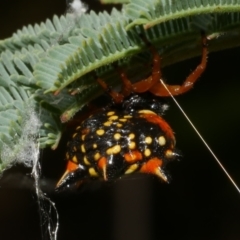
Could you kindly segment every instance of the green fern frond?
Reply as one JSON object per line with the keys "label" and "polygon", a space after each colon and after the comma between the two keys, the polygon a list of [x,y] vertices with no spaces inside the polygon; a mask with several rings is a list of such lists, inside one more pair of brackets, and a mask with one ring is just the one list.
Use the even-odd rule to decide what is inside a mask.
{"label": "green fern frond", "polygon": [[42,49],[46,50],[50,48],[55,45],[60,45],[68,43],[68,38],[72,36],[78,35],[79,31],[82,27],[91,28],[96,28],[97,30],[98,25],[103,25],[107,22],[111,22],[115,19],[118,20],[126,17],[119,11],[115,9],[113,9],[111,16],[105,12],[101,13],[98,16],[95,12],[91,11],[90,14],[81,15],[80,17],[75,17],[70,14],[63,16],[54,16],[52,20],[47,19],[44,23],[36,24],[34,26],[30,25],[19,30],[15,33],[10,38],[0,41],[0,52],[6,50],[15,51],[20,50],[23,48],[35,47],[36,44],[40,45],[38,46],[45,45]]}
{"label": "green fern frond", "polygon": [[[70,42],[78,43],[77,45],[73,44],[67,44],[63,46],[54,48],[48,52],[48,56],[41,61],[36,67],[34,73],[37,83],[41,87],[48,90],[45,92],[51,92],[60,91],[75,80],[100,67],[114,62],[135,52],[140,50],[138,45],[133,46],[132,41],[136,39],[135,34],[132,32],[127,33],[121,23],[117,21],[116,25],[111,24],[107,24],[97,33],[92,30],[83,29],[82,34],[90,36],[95,34],[97,37],[86,37],[83,41],[82,36],[78,37],[70,38]],[[140,41],[139,36],[135,43]],[[60,60],[61,64],[58,64]]]}
{"label": "green fern frond", "polygon": [[[41,109],[40,102],[35,101],[37,87],[34,80],[33,74],[33,70],[36,64],[39,60],[39,50],[35,51],[33,47],[31,50],[23,49],[14,53],[8,50],[2,52],[0,56],[0,126],[0,155],[0,169],[3,170],[14,162],[22,150],[28,148],[26,139],[23,140],[25,133],[23,130],[23,126],[29,118],[26,117],[26,113],[31,107],[32,111],[40,112],[40,110],[44,113],[39,115],[43,124],[40,133],[40,144],[43,143],[41,139],[48,138],[47,142],[54,146],[59,141],[61,134],[61,129],[59,115],[53,114]],[[51,124],[51,128],[46,128],[48,122]],[[47,143],[45,143],[40,147],[45,147]],[[52,140],[55,133],[56,137]],[[45,129],[49,129],[46,133]],[[38,53],[36,55],[32,52]],[[49,139],[52,139],[51,143]]]}
{"label": "green fern frond", "polygon": [[155,0],[133,0],[126,6],[126,12],[129,18],[133,20],[126,28],[130,28],[136,25],[143,25],[144,23],[144,28],[147,29],[152,27],[155,25],[175,19],[184,18],[191,16],[196,16],[200,14],[224,13],[235,12],[240,12],[240,0],[227,0],[229,1],[221,0],[195,1],[189,0],[174,1],[168,0],[157,1]]}

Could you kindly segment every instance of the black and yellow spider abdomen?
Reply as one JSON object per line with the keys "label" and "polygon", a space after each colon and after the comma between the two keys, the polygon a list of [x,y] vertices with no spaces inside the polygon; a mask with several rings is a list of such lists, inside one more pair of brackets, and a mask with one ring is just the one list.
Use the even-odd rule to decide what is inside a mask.
{"label": "black and yellow spider abdomen", "polygon": [[[132,105],[121,105],[121,108],[113,106],[98,112],[88,118],[79,125],[76,130],[71,139],[68,143],[66,157],[68,164],[67,170],[64,176],[59,182],[58,187],[61,187],[79,180],[94,178],[99,178],[108,181],[115,180],[123,175],[132,173],[137,171],[145,173],[155,174],[167,183],[168,179],[164,171],[165,164],[177,156],[175,149],[175,138],[172,130],[165,120],[161,117],[159,113],[164,111],[165,105],[158,103],[156,107],[154,99],[150,101],[138,97],[138,103],[137,107]],[[149,109],[140,109],[141,105],[146,105]]]}

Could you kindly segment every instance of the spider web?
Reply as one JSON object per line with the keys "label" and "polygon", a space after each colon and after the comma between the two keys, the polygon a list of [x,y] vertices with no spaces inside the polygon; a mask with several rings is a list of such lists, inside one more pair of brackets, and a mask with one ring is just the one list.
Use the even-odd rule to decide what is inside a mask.
{"label": "spider web", "polygon": [[[10,167],[19,163],[29,168],[33,168],[31,174],[34,180],[35,190],[37,200],[40,219],[42,239],[57,240],[57,235],[59,223],[59,217],[58,212],[53,201],[44,193],[42,191],[39,183],[41,175],[40,154],[40,149],[38,141],[41,124],[40,117],[42,113],[36,113],[33,106],[27,104],[23,113],[22,135],[19,140],[18,145],[19,149],[16,154],[16,152],[12,151],[12,147],[7,145],[4,146],[1,153],[1,159],[6,162],[3,163],[8,167],[5,170]],[[45,227],[47,230],[46,232]],[[45,235],[48,234],[48,236]]]}
{"label": "spider web", "polygon": [[[41,224],[42,239],[48,239],[43,235],[45,225],[47,225],[48,233],[51,240],[57,240],[58,223],[59,225],[58,217],[58,213],[54,203],[44,194],[40,188],[39,183],[41,172],[41,168],[39,160],[40,158],[40,150],[38,141],[41,124],[40,117],[40,113],[37,114],[34,109],[35,106],[27,104],[21,114],[23,119],[22,126],[22,134],[20,138],[16,144],[18,147],[16,151],[13,151],[15,145],[4,145],[1,154],[1,159],[4,166],[6,170],[12,166],[18,164],[22,164],[28,168],[32,168],[32,172],[31,174],[34,180],[35,190],[38,204],[39,208],[39,212]],[[54,224],[51,216],[54,216],[55,222]]]}

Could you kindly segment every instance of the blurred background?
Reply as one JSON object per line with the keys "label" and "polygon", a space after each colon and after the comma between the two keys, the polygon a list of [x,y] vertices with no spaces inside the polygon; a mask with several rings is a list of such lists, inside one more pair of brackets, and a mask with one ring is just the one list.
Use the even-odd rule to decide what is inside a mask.
{"label": "blurred background", "polygon": [[[41,153],[42,171],[41,187],[55,203],[59,213],[60,222],[58,240],[93,240],[97,239],[110,240],[146,240],[169,239],[200,240],[204,239],[233,240],[240,240],[240,196],[174,103],[169,99],[170,108],[165,117],[176,133],[177,146],[184,154],[182,161],[168,165],[168,170],[172,177],[172,182],[168,185],[151,176],[137,174],[122,179],[110,184],[98,183],[91,183],[84,186],[82,190],[72,191],[58,194],[54,193],[54,186],[65,169],[64,157],[66,139],[63,139],[57,151],[46,150]],[[240,106],[240,93],[240,48],[209,54],[207,70],[191,92],[177,98],[180,104],[236,182],[240,186]],[[18,240],[48,239],[47,230],[43,227],[39,216],[43,214],[39,209],[34,188],[34,183],[30,175],[31,170],[17,166],[5,172],[0,180],[0,240]],[[39,1],[23,0],[0,0],[0,39],[10,37],[12,33],[24,25],[38,23],[48,18],[52,18],[53,14],[64,14],[66,10],[66,2],[62,0],[43,0]],[[199,57],[164,69],[164,75],[168,83],[181,83],[190,72],[199,63]],[[88,1],[89,8],[99,11],[102,5],[97,1]],[[106,10],[110,10],[112,6],[108,6]]]}

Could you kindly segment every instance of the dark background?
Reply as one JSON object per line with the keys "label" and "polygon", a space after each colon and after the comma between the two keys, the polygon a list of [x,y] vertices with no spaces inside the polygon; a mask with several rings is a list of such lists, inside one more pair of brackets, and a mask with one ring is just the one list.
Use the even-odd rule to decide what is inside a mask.
{"label": "dark background", "polygon": [[[53,190],[56,182],[64,170],[64,152],[65,144],[64,139],[57,151],[46,150],[42,153],[43,175],[41,182],[42,188],[55,203],[59,211],[60,221],[59,240],[93,240],[97,239],[110,240],[142,240],[173,239],[196,240],[208,239],[229,240],[240,240],[240,196],[209,153],[173,102],[169,100],[170,108],[165,117],[175,131],[177,140],[177,146],[184,154],[183,160],[168,167],[172,177],[172,182],[168,185],[162,183],[157,179],[151,176],[136,175],[121,179],[112,184],[101,184],[97,183],[89,184],[80,191],[74,191],[62,194],[55,194]],[[191,92],[177,98],[179,102],[236,182],[240,185],[240,148],[239,144],[240,126],[239,92],[240,88],[240,48],[216,53],[209,55],[207,70]],[[14,167],[4,173],[0,181],[0,240],[22,239],[20,240],[47,239],[46,229],[41,233],[38,206],[29,170],[22,167]],[[65,12],[65,0],[43,0],[39,1],[15,0],[0,0],[0,39],[6,38],[23,25],[43,21],[54,14],[60,15]],[[185,77],[199,62],[198,58],[164,69],[164,74],[168,82],[175,81],[183,81]],[[91,8],[97,9],[100,4],[96,1],[91,1]]]}

